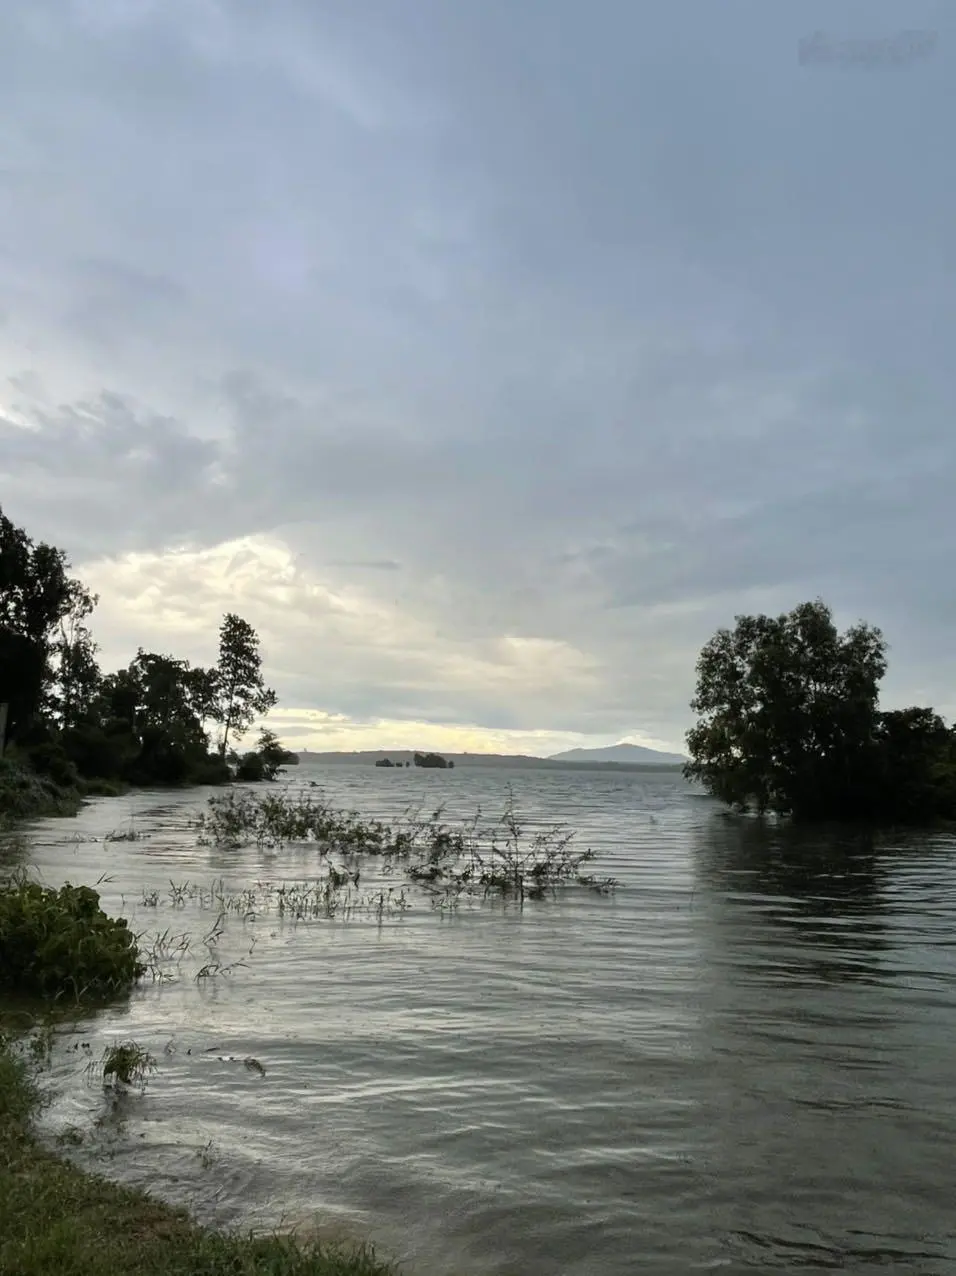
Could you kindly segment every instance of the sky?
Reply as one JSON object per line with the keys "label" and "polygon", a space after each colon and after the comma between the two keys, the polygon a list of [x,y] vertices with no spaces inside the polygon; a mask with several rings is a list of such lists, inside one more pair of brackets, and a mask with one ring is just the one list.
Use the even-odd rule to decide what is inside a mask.
{"label": "sky", "polygon": [[94,623],[104,668],[125,665],[139,646],[210,664],[222,613],[237,610],[260,632],[266,675],[281,697],[271,723],[292,746],[327,749],[419,747],[540,754],[621,740],[681,751],[700,646],[737,615],[824,597],[841,625],[863,618],[882,627],[890,646],[884,704],[929,703],[956,717],[956,359],[956,8],[942,3],[591,0],[5,0],[0,7],[0,505],[35,537],[61,545],[100,600]]}

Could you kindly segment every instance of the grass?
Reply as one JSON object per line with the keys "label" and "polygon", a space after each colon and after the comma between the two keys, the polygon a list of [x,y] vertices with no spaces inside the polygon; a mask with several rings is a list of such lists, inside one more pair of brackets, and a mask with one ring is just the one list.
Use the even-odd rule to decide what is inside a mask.
{"label": "grass", "polygon": [[133,1041],[106,1046],[101,1061],[92,1061],[87,1067],[87,1073],[102,1075],[104,1088],[121,1084],[125,1086],[137,1085],[144,1091],[149,1077],[156,1069],[156,1061],[146,1050]]}
{"label": "grass", "polygon": [[0,1038],[0,1273],[19,1276],[114,1276],[118,1273],[135,1273],[139,1276],[355,1276],[394,1276],[396,1269],[376,1257],[370,1248],[353,1249],[302,1242],[293,1237],[222,1234],[200,1227],[183,1212],[167,1206],[143,1192],[121,1187],[61,1159],[38,1143],[31,1122],[43,1100],[31,1069],[30,1051]]}

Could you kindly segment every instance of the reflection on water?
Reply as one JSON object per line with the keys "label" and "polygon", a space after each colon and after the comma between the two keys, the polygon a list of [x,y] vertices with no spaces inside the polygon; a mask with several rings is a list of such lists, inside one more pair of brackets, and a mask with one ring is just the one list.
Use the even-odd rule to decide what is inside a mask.
{"label": "reflection on water", "polygon": [[951,1148],[956,1132],[956,1113],[945,1077],[953,1075],[955,969],[947,936],[954,905],[952,847],[915,837],[894,843],[860,833],[800,830],[717,815],[695,831],[695,857],[705,889],[700,898],[711,980],[703,1029],[713,1055],[711,1179],[714,1207],[731,1265],[744,1269],[946,1272],[956,1260],[952,1226],[942,1222],[956,1183]]}
{"label": "reflection on water", "polygon": [[[126,912],[136,930],[188,937],[188,947],[166,965],[170,980],[78,1021],[61,1037],[54,1074],[61,1096],[46,1118],[53,1128],[74,1123],[87,1133],[79,1154],[127,1181],[146,1182],[216,1222],[271,1226],[281,1219],[375,1236],[419,1273],[595,1273],[803,1270],[956,1272],[952,1217],[956,1024],[953,841],[870,839],[729,819],[675,776],[559,772],[397,771],[301,768],[296,780],[318,779],[336,801],[388,819],[418,800],[463,815],[502,808],[510,782],[529,820],[567,820],[622,885],[610,901],[582,893],[519,909],[485,905],[442,917],[422,902],[402,918],[294,922],[269,914],[228,917],[215,949],[229,976],[196,982],[216,912],[202,902],[218,879],[226,891],[309,876],[314,852],[298,847],[272,853],[198,848],[189,825],[198,795],[135,794],[92,804],[75,822],[42,822],[30,828],[28,854],[50,884],[99,878],[105,907]],[[104,1121],[104,1098],[86,1083],[72,1046],[89,1039],[95,1054],[112,1035],[135,1036],[161,1059],[145,1097],[130,1097],[116,1121]],[[103,843],[106,831],[133,826],[137,841]],[[264,1062],[265,1077],[241,1066],[249,1054]],[[204,897],[176,891],[186,880],[204,887]]]}

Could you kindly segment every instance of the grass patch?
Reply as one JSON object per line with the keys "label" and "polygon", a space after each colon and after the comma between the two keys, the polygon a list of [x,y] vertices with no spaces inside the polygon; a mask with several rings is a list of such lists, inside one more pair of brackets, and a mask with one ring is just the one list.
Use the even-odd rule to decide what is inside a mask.
{"label": "grass patch", "polygon": [[41,1101],[29,1060],[29,1051],[0,1037],[0,1272],[28,1276],[114,1276],[118,1273],[136,1273],[140,1276],[381,1276],[395,1276],[395,1268],[377,1258],[370,1248],[356,1250],[301,1242],[291,1237],[259,1237],[216,1233],[197,1226],[184,1212],[168,1207],[140,1191],[124,1188],[67,1163],[37,1143],[30,1122]]}

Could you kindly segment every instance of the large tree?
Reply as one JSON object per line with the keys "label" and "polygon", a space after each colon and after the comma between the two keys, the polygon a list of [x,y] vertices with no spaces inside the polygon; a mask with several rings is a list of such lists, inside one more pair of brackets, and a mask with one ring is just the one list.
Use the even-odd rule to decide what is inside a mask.
{"label": "large tree", "polygon": [[267,713],[277,703],[276,693],[264,685],[258,636],[251,625],[236,614],[230,613],[224,616],[220,629],[218,662],[216,668],[216,701],[212,715],[221,725],[220,754],[225,759],[230,737],[240,738],[252,726],[256,719]]}
{"label": "large tree", "polygon": [[829,608],[818,599],[781,616],[737,616],[734,630],[720,629],[703,649],[698,660],[696,693],[691,705],[699,720],[686,739],[691,760],[685,774],[702,782],[708,790],[738,809],[776,812],[811,818],[863,814],[870,805],[880,722],[877,691],[886,667],[886,644],[879,630],[862,622],[839,634]]}
{"label": "large tree", "polygon": [[0,510],[0,646],[3,656],[0,666],[0,702],[9,704],[7,734],[16,737],[32,722],[52,682],[50,660],[60,625],[84,590],[81,584],[68,575],[69,562],[63,551],[41,542],[35,542]]}

